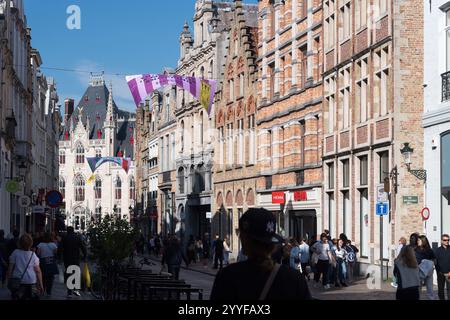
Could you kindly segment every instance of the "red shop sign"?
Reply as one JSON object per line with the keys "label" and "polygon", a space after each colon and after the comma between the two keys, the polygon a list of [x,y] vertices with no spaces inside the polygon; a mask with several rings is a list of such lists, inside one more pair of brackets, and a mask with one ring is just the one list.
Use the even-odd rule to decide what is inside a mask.
{"label": "red shop sign", "polygon": [[294,201],[305,201],[309,200],[307,198],[307,192],[305,191],[298,191],[294,193]]}
{"label": "red shop sign", "polygon": [[285,202],[285,193],[283,192],[273,192],[272,195],[272,204],[284,204]]}

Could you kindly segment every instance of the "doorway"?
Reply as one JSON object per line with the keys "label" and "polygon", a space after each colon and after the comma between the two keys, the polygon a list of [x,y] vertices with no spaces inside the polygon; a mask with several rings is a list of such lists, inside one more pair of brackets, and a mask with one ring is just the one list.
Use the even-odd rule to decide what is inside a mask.
{"label": "doorway", "polygon": [[317,218],[315,210],[306,210],[302,211],[297,211],[291,212],[290,217],[290,221],[289,225],[290,229],[290,236],[298,240],[298,241],[304,238],[308,241],[313,237],[317,236]]}

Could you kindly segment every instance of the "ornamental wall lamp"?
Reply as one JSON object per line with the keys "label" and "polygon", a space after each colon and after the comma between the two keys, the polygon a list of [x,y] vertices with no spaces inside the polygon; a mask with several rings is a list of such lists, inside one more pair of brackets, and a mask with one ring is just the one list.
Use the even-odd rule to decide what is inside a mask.
{"label": "ornamental wall lamp", "polygon": [[411,162],[412,164],[411,158],[412,154],[414,151],[414,149],[410,147],[410,143],[404,143],[404,148],[400,150],[402,155],[403,155],[405,163],[408,169],[408,172],[415,176],[417,178],[426,182],[427,180],[427,171],[422,169],[416,170],[412,170],[411,167]]}

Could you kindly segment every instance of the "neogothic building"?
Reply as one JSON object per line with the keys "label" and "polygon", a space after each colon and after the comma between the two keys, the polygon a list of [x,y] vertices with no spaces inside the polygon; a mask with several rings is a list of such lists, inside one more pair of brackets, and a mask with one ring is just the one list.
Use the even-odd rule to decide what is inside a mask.
{"label": "neogothic building", "polygon": [[[61,193],[65,196],[65,207],[66,225],[72,226],[78,231],[85,231],[91,221],[109,214],[119,215],[126,219],[131,219],[135,206],[135,172],[134,155],[135,133],[135,119],[133,114],[119,110],[113,99],[112,86],[108,91],[102,76],[93,76],[89,86],[75,110],[73,100],[66,100],[65,121],[59,144],[60,172],[60,179],[59,184]],[[88,181],[92,173],[87,161],[89,157],[123,157],[132,159],[128,173],[121,167],[113,163],[107,163],[98,169],[92,182]]]}

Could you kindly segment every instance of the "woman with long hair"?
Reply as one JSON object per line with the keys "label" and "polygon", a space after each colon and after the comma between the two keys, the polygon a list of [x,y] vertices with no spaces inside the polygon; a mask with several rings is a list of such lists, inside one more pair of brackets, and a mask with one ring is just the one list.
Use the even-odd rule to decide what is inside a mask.
{"label": "woman with long hair", "polygon": [[336,268],[337,274],[337,279],[336,284],[340,285],[341,286],[347,287],[347,268],[346,264],[347,252],[345,248],[345,244],[343,240],[339,239],[335,249],[336,262],[337,266]]}
{"label": "woman with long hair", "polygon": [[436,298],[434,293],[433,276],[435,267],[435,263],[436,257],[432,249],[426,236],[424,235],[419,237],[418,246],[416,250],[416,257],[419,267],[419,273],[422,283],[420,284],[425,284],[427,291],[427,296],[429,300],[435,300]]}
{"label": "woman with long hair", "polygon": [[396,276],[398,287],[397,286],[396,300],[419,300],[420,298],[419,290],[420,284],[419,269],[414,250],[413,246],[405,246],[401,251],[399,257],[395,260],[394,275]]}
{"label": "woman with long hair", "polygon": [[45,290],[48,297],[52,296],[52,289],[54,280],[54,276],[58,274],[57,257],[57,245],[53,241],[52,237],[50,233],[45,233],[42,241],[37,247],[37,254],[40,259],[40,264],[43,275],[43,281]]}

